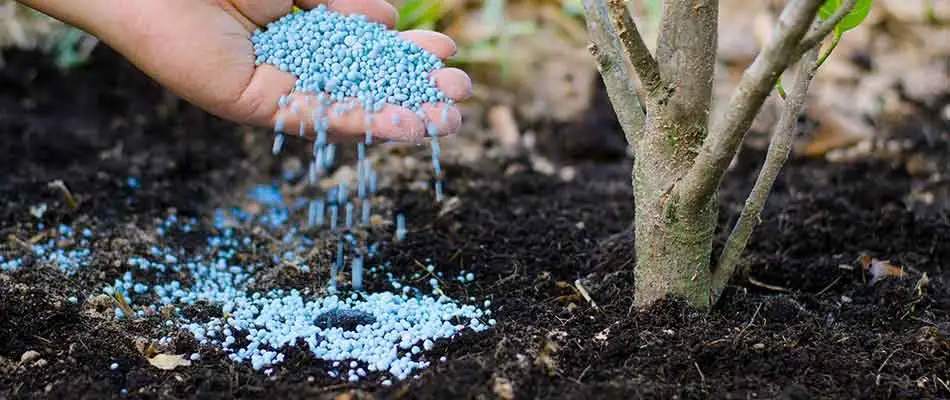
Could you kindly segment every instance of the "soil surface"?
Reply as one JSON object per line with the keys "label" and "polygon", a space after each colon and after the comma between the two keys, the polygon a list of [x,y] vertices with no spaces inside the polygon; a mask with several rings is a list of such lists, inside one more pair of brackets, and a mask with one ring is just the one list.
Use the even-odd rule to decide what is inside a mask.
{"label": "soil surface", "polygon": [[[578,175],[572,179],[506,166],[446,165],[449,195],[459,197],[458,207],[442,216],[430,193],[390,186],[386,192],[411,218],[413,234],[386,253],[396,269],[417,269],[413,260],[430,257],[449,273],[466,270],[478,273],[468,295],[491,298],[495,328],[437,344],[430,358],[447,357],[410,380],[385,388],[368,381],[354,386],[327,377],[325,364],[295,350],[276,375],[268,377],[206,349],[196,364],[166,372],[150,366],[135,348],[135,338],[163,335],[161,320],[118,321],[96,317],[94,306],[67,302],[69,295],[84,298],[123,274],[129,253],[141,250],[140,229],[172,209],[204,219],[227,196],[273,171],[264,134],[262,155],[248,149],[254,133],[201,112],[170,95],[104,47],[85,68],[62,72],[34,52],[6,52],[0,79],[0,253],[8,258],[28,254],[18,245],[59,224],[81,222],[112,238],[93,243],[93,263],[74,276],[28,262],[22,270],[0,274],[0,398],[108,398],[122,396],[137,398],[489,398],[545,399],[714,398],[950,398],[950,217],[939,201],[920,208],[909,203],[907,195],[922,184],[902,156],[837,163],[814,159],[792,159],[781,176],[747,254],[748,276],[738,276],[719,307],[703,312],[673,298],[641,311],[632,307],[633,274],[629,251],[602,245],[605,239],[625,229],[633,216],[628,161],[611,156],[584,160],[584,151],[568,152]],[[733,221],[764,155],[751,149],[742,156],[722,188],[722,226]],[[928,134],[927,117],[896,132],[913,147],[907,152],[928,157],[947,173],[948,139]],[[905,273],[872,284],[859,259],[864,255],[891,262]],[[617,129],[613,122],[581,121],[556,136],[605,134],[592,130]],[[70,210],[62,194],[47,185],[62,179],[80,205]],[[315,285],[306,278],[281,275],[274,285],[289,287]],[[173,343],[180,352],[197,351],[190,334],[180,333]],[[45,201],[50,207],[39,222],[29,208]],[[596,307],[571,286],[580,278]],[[38,359],[20,362],[22,354],[37,351]],[[129,187],[129,176],[139,180],[141,189]]]}

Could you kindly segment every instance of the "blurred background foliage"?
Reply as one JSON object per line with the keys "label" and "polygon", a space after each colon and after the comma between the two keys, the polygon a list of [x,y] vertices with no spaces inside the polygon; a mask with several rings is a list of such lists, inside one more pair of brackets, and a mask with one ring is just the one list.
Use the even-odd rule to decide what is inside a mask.
{"label": "blurred background foliage", "polygon": [[[431,29],[446,33],[459,44],[458,55],[448,62],[469,72],[475,84],[473,101],[465,103],[468,130],[475,132],[491,131],[502,142],[519,143],[548,126],[591,117],[591,108],[605,108],[596,68],[587,49],[588,42],[580,0],[390,0],[400,10],[400,29]],[[887,124],[906,120],[923,108],[950,116],[950,108],[945,105],[950,88],[950,0],[876,0],[866,24],[848,33],[812,86],[809,117],[819,125],[795,150],[810,155],[823,155],[838,148],[873,139]],[[751,62],[763,41],[767,39],[784,0],[721,0],[719,46],[713,117],[720,114],[743,69]],[[95,38],[35,12],[10,0],[0,0],[0,48],[41,49],[50,53],[62,68],[74,68],[87,62],[97,43]],[[629,4],[648,45],[655,43],[662,0],[629,0]],[[752,128],[754,132],[767,132],[776,119],[774,102],[772,98]],[[583,125],[570,130],[594,131],[593,127]]]}
{"label": "blurred background foliage", "polygon": [[7,48],[15,48],[31,50],[38,49],[48,52],[54,57],[57,65],[65,69],[81,66],[88,62],[91,53],[98,44],[98,40],[82,31],[67,25],[11,0],[0,0],[0,50]]}

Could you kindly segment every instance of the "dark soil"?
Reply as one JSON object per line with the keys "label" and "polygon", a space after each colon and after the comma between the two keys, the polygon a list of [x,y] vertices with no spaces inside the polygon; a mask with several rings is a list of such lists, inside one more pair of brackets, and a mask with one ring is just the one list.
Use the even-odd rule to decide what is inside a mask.
{"label": "dark soil", "polygon": [[[448,359],[393,387],[352,386],[327,378],[324,364],[297,350],[273,378],[209,352],[194,366],[164,372],[148,365],[133,345],[138,335],[153,337],[165,328],[155,319],[124,323],[98,318],[94,306],[66,302],[68,296],[84,297],[122,274],[128,254],[139,250],[141,228],[173,207],[185,215],[206,216],[225,192],[237,194],[271,163],[248,149],[249,132],[192,108],[168,94],[107,49],[99,49],[90,66],[62,73],[36,53],[6,52],[0,74],[0,176],[0,255],[24,255],[10,235],[25,241],[43,232],[28,209],[42,201],[51,205],[43,218],[46,229],[62,222],[78,222],[108,233],[111,239],[94,242],[94,263],[72,278],[52,268],[27,268],[0,276],[0,398],[112,398],[126,388],[129,398],[322,398],[348,394],[356,397],[453,399],[458,398],[616,399],[639,398],[950,398],[950,295],[947,266],[950,261],[950,222],[944,209],[917,214],[904,198],[919,183],[898,160],[869,160],[838,164],[797,158],[788,164],[748,251],[749,279],[740,276],[718,308],[705,313],[672,298],[643,311],[632,308],[632,266],[627,253],[605,251],[601,240],[623,230],[633,217],[628,162],[577,161],[579,176],[570,181],[529,171],[506,174],[503,169],[449,164],[449,192],[463,200],[455,211],[439,218],[430,194],[390,189],[397,203],[413,218],[414,235],[389,253],[395,268],[415,269],[412,259],[430,257],[449,273],[464,269],[478,273],[469,295],[492,298],[496,328],[438,345],[431,353]],[[723,186],[722,223],[731,222],[756,173],[762,153],[749,150]],[[907,274],[870,285],[857,259],[865,254],[903,266]],[[915,143],[939,157],[950,149],[945,138],[930,142],[918,129],[907,129]],[[61,193],[47,188],[47,182],[62,179],[79,202],[79,209],[69,210]],[[598,306],[586,302],[570,285],[580,278]],[[174,343],[181,352],[196,350],[194,340],[180,333]],[[43,362],[19,363],[22,353],[37,350]],[[585,136],[585,127],[602,126],[588,121],[568,127]],[[214,307],[195,307],[186,312],[215,313]],[[128,187],[129,176],[141,180],[141,190]],[[302,284],[290,276],[281,276],[282,285]],[[924,272],[930,283],[917,290]]]}

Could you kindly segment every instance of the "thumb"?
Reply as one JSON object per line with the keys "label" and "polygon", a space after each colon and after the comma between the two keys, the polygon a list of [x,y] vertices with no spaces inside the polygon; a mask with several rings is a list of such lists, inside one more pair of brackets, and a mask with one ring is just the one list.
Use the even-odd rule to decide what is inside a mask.
{"label": "thumb", "polygon": [[244,17],[252,22],[257,26],[264,26],[291,12],[294,4],[292,0],[228,0],[237,11],[241,13]]}

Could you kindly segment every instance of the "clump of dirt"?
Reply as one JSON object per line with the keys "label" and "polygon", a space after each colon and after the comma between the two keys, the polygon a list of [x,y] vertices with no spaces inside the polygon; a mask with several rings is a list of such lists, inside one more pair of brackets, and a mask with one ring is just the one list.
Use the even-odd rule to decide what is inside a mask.
{"label": "clump of dirt", "polygon": [[[721,305],[710,311],[701,311],[672,298],[641,311],[633,307],[632,260],[603,252],[602,240],[625,229],[634,215],[628,161],[595,162],[581,159],[575,179],[567,180],[530,170],[447,165],[449,195],[459,202],[447,212],[426,192],[402,190],[399,183],[385,192],[403,213],[413,216],[408,240],[383,250],[395,273],[410,274],[418,269],[417,260],[428,258],[450,277],[464,270],[476,272],[474,284],[446,286],[448,296],[490,298],[495,328],[437,344],[428,354],[435,363],[416,378],[385,388],[369,377],[359,384],[345,384],[327,376],[328,366],[303,350],[289,349],[286,362],[271,378],[228,360],[225,353],[199,349],[189,334],[175,334],[164,350],[176,353],[201,352],[201,361],[166,372],[150,366],[135,346],[143,339],[171,334],[159,316],[123,321],[84,311],[86,305],[69,303],[68,296],[86,297],[123,274],[129,254],[146,250],[142,226],[172,209],[201,218],[217,206],[215,193],[228,193],[261,172],[245,149],[242,130],[176,101],[107,49],[98,49],[89,67],[62,74],[36,54],[9,52],[0,75],[0,131],[7,139],[0,143],[0,233],[26,240],[59,223],[83,222],[111,238],[95,244],[95,261],[72,278],[51,267],[37,268],[29,261],[21,271],[0,274],[0,397],[101,398],[125,393],[136,398],[229,397],[332,398],[344,392],[382,398],[937,398],[950,396],[950,291],[945,280],[950,223],[945,213],[918,215],[902,201],[916,179],[899,163],[871,159],[847,164],[796,158],[781,176],[748,252],[749,276],[737,278]],[[722,189],[722,223],[733,220],[764,155],[753,150],[743,156]],[[862,255],[891,260],[907,272],[870,286],[858,260]],[[61,178],[81,203],[74,211],[46,183]],[[308,286],[307,276],[277,272],[269,284],[281,287]],[[221,311],[210,305],[182,310],[195,315],[216,315]],[[28,211],[41,202],[49,209],[39,220]],[[13,257],[23,250],[4,243],[0,254]],[[18,362],[27,351],[35,351],[43,361]],[[575,282],[588,290],[596,307],[579,294]]]}

